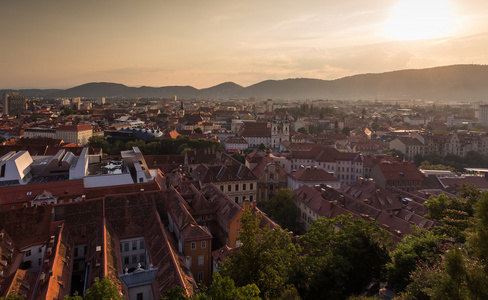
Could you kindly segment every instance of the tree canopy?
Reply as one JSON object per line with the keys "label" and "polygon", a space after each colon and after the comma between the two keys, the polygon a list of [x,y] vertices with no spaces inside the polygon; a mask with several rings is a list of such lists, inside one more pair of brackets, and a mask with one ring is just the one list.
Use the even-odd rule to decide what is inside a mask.
{"label": "tree canopy", "polygon": [[294,202],[294,195],[291,189],[286,188],[284,189],[280,189],[277,194],[276,194],[267,201],[265,205],[266,213],[283,228],[285,228],[296,232],[300,230],[300,225],[298,220],[300,213]]}
{"label": "tree canopy", "polygon": [[222,266],[221,272],[222,276],[227,276],[233,280],[237,286],[246,286],[254,283],[259,289],[261,298],[270,299],[280,298],[284,292],[288,290],[287,285],[293,262],[296,261],[300,248],[292,243],[290,235],[279,228],[271,229],[267,226],[263,228],[259,227],[261,216],[253,212],[247,207],[241,219],[241,223],[240,242],[243,244],[226,260]]}

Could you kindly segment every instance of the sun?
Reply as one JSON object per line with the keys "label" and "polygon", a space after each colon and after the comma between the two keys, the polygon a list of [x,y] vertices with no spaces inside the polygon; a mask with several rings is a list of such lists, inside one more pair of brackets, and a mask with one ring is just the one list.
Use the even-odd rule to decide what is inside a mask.
{"label": "sun", "polygon": [[446,0],[403,0],[392,8],[389,19],[385,22],[385,31],[390,38],[398,40],[412,40],[436,38],[445,36],[453,31],[455,24],[455,17],[449,4]]}

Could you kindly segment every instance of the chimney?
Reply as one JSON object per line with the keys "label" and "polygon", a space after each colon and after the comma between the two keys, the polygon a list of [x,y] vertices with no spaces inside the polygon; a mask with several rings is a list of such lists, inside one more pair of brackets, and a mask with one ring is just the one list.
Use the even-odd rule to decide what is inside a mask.
{"label": "chimney", "polygon": [[178,218],[178,229],[181,229],[183,225],[183,217],[180,215]]}

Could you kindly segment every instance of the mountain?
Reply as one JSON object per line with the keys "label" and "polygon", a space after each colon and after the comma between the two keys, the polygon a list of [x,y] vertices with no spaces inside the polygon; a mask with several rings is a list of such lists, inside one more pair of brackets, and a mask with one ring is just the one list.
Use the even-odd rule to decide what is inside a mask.
{"label": "mountain", "polygon": [[129,87],[122,84],[98,82],[85,84],[65,90],[18,90],[28,97],[38,96],[49,97],[148,97],[155,98],[164,97],[168,98],[176,96],[180,98],[216,98],[220,99],[233,98],[239,98],[244,99],[249,97],[283,99],[334,99],[338,100],[377,99],[414,99],[456,101],[477,101],[488,100],[488,65],[453,65],[424,69],[414,69],[372,74],[361,74],[333,80],[326,80],[302,78],[278,80],[266,80],[246,87],[230,82],[226,82],[209,88],[199,89],[189,86],[143,87]]}

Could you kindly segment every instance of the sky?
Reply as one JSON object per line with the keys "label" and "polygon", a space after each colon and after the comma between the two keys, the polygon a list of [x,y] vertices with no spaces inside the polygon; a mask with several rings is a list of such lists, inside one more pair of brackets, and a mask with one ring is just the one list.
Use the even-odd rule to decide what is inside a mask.
{"label": "sky", "polygon": [[402,69],[423,68],[456,64],[488,64],[488,0],[326,0],[310,1],[266,0],[226,1],[164,0],[0,0],[0,89],[41,88],[67,88],[90,82],[114,82],[132,86],[153,86],[190,85],[200,89],[231,81],[246,87],[268,79],[302,78],[335,79],[360,73],[378,73]]}

